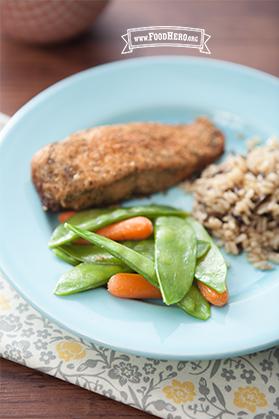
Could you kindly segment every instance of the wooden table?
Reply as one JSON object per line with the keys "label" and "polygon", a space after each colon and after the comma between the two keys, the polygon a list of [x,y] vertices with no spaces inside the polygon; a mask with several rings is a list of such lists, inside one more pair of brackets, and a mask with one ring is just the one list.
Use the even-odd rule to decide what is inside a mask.
{"label": "wooden table", "polygon": [[[124,58],[121,54],[123,43],[121,36],[127,28],[154,25],[178,25],[204,28],[212,37],[208,44],[212,52],[211,58],[223,59],[251,66],[279,76],[279,55],[278,51],[279,35],[279,0],[205,0],[183,1],[117,0],[111,2],[90,32],[71,42],[58,46],[41,48],[18,44],[3,37],[0,41],[0,110],[11,115],[28,100],[42,90],[60,79],[92,66]],[[144,413],[56,379],[5,360],[0,360],[0,418],[66,418],[121,418],[152,417]],[[192,55],[200,55],[195,49],[143,49],[133,52],[133,56],[169,54]]]}

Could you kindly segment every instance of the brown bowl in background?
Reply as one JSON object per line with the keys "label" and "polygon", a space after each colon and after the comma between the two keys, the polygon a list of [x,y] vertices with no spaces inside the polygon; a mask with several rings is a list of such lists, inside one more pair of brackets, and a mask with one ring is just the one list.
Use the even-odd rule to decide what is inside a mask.
{"label": "brown bowl in background", "polygon": [[108,0],[1,0],[1,32],[14,39],[26,42],[38,44],[46,44],[64,41],[74,37],[86,30],[94,23],[97,17],[108,4]]}

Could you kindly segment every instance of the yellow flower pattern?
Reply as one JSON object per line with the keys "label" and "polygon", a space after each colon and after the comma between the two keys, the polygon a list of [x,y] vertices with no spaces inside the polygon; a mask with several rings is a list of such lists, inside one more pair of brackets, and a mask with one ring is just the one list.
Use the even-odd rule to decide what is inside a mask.
{"label": "yellow flower pattern", "polygon": [[10,310],[11,307],[9,299],[3,294],[0,294],[0,311],[6,311]]}
{"label": "yellow flower pattern", "polygon": [[73,341],[67,341],[66,340],[59,342],[56,346],[56,350],[59,357],[61,359],[65,361],[72,361],[81,359],[85,357],[86,355],[86,351],[84,347],[80,343]]}
{"label": "yellow flower pattern", "polygon": [[172,380],[172,381],[171,385],[163,387],[163,391],[164,393],[166,398],[173,401],[178,404],[184,403],[186,402],[193,401],[196,395],[195,388],[194,384],[192,382],[188,381],[183,382],[178,380]]}
{"label": "yellow flower pattern", "polygon": [[256,387],[246,386],[248,387],[239,387],[237,391],[235,391],[234,398],[234,403],[237,407],[246,409],[253,413],[255,413],[258,407],[262,408],[267,406],[267,401],[265,395]]}

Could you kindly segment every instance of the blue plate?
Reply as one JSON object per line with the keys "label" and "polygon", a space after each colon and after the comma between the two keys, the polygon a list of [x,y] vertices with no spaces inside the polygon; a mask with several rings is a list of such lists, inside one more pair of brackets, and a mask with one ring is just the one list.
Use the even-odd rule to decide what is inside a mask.
{"label": "blue plate", "polygon": [[[76,130],[100,124],[134,121],[151,120],[174,123],[191,121],[199,115],[207,115],[226,133],[226,151],[244,152],[245,148],[244,138],[256,134],[264,138],[272,134],[279,134],[279,83],[275,77],[239,65],[207,59],[174,57],[128,59],[83,72],[58,83],[37,96],[21,109],[10,121],[2,133],[2,141],[0,147],[0,222],[1,244],[0,265],[5,275],[22,295],[36,308],[55,321],[75,334],[98,343],[123,351],[156,358],[173,359],[204,359],[225,357],[259,350],[279,342],[279,286],[278,269],[268,272],[256,271],[246,260],[244,256],[234,257],[226,256],[231,263],[228,280],[231,297],[230,305],[221,309],[213,308],[211,320],[205,322],[189,317],[177,308],[170,308],[146,302],[119,300],[110,296],[104,288],[63,298],[52,295],[52,291],[58,278],[69,266],[57,260],[46,246],[54,224],[54,217],[44,213],[30,178],[30,161],[33,154],[44,145],[64,137]],[[164,203],[191,210],[191,198],[178,188],[173,188],[166,194],[157,194],[148,199],[133,201]]]}

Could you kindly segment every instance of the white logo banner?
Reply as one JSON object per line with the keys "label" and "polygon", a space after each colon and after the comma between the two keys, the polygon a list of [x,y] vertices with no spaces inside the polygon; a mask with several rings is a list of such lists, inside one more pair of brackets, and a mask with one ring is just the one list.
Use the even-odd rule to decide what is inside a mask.
{"label": "white logo banner", "polygon": [[205,33],[205,29],[176,26],[151,26],[149,27],[143,27],[127,29],[127,33],[121,36],[125,43],[125,45],[122,54],[132,53],[134,49],[152,47],[176,47],[193,48],[198,49],[200,53],[211,54],[206,42],[212,37]]}

